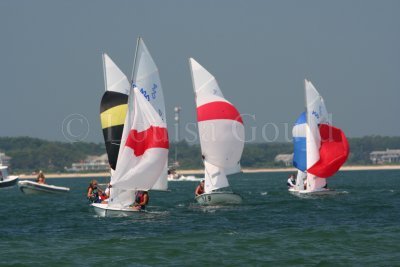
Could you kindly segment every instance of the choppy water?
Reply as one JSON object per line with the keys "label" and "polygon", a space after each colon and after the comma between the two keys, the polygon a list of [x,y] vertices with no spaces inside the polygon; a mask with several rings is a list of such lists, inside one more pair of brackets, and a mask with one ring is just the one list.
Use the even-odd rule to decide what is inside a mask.
{"label": "choppy water", "polygon": [[170,182],[170,193],[152,192],[148,212],[133,217],[119,218],[98,218],[89,207],[84,195],[90,179],[48,179],[49,183],[71,187],[71,192],[66,196],[25,196],[15,188],[1,191],[0,234],[0,265],[93,266],[128,266],[176,265],[193,266],[207,265],[274,266],[296,265],[311,266],[347,266],[351,265],[366,266],[387,266],[400,265],[400,171],[359,171],[340,173],[330,180],[329,187],[349,192],[338,196],[301,199],[289,194],[286,188],[286,173],[237,174],[230,179],[233,189],[244,196],[244,205],[218,208],[202,208],[193,203],[193,195],[197,182]]}

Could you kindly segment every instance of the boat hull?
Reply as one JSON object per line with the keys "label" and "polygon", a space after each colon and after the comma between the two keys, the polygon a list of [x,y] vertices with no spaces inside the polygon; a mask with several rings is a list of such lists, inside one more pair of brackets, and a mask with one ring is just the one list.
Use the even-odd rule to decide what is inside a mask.
{"label": "boat hull", "polygon": [[0,188],[5,188],[13,186],[18,182],[19,178],[18,176],[8,176],[7,179],[2,180],[4,181],[0,181]]}
{"label": "boat hull", "polygon": [[322,195],[334,195],[339,193],[340,192],[330,189],[323,189],[311,191],[303,190],[298,190],[291,188],[288,191],[293,194],[296,195],[317,195],[315,196]]}
{"label": "boat hull", "polygon": [[93,207],[96,214],[97,215],[101,217],[125,217],[134,215],[139,213],[143,211],[132,209],[134,208],[117,208],[109,207],[108,204],[96,203],[94,203],[90,205]]}
{"label": "boat hull", "polygon": [[241,196],[232,192],[213,192],[209,193],[205,193],[194,198],[201,205],[212,205],[241,204],[243,200]]}
{"label": "boat hull", "polygon": [[25,194],[60,194],[67,193],[71,190],[69,188],[63,187],[53,186],[55,185],[40,184],[35,182],[29,181],[18,181],[18,186],[21,192]]}

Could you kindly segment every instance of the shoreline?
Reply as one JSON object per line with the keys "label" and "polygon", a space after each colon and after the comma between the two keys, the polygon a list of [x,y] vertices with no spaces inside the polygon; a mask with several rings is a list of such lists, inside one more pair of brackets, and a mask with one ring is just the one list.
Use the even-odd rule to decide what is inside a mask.
{"label": "shoreline", "polygon": [[[102,172],[100,173],[51,173],[45,174],[46,178],[83,178],[110,177],[110,172]],[[368,171],[377,170],[375,171],[384,170],[400,170],[400,165],[381,165],[377,166],[373,165],[361,165],[359,166],[345,166],[340,169],[340,171]],[[243,173],[265,173],[278,172],[276,173],[283,172],[293,172],[297,170],[292,167],[288,168],[266,168],[242,169]],[[189,170],[178,170],[179,174],[186,175],[193,175],[198,174],[202,175],[205,171],[202,169],[191,169]],[[29,174],[30,175],[24,174],[18,175],[20,179],[36,179],[37,175]]]}

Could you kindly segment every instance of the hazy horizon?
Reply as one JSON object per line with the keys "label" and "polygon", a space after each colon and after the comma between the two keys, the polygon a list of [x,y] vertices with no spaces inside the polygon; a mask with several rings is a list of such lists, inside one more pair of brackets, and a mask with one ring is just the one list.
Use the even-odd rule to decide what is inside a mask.
{"label": "hazy horizon", "polygon": [[[2,76],[0,107],[2,118],[1,136],[27,136],[56,141],[78,140],[98,143],[103,141],[99,117],[99,104],[104,88],[101,54],[105,51],[130,78],[137,36],[142,36],[159,69],[166,102],[167,119],[171,141],[175,141],[173,106],[181,106],[181,136],[190,138],[190,133],[184,134],[184,125],[189,125],[194,130],[196,119],[194,97],[188,62],[189,56],[194,58],[215,76],[224,95],[242,113],[248,137],[255,128],[257,142],[263,142],[263,126],[270,140],[279,129],[278,141],[284,141],[298,115],[304,110],[304,96],[303,79],[310,79],[323,97],[336,127],[341,127],[348,137],[359,137],[372,135],[400,136],[400,124],[398,120],[400,92],[400,36],[398,32],[400,24],[400,1],[394,1],[254,1],[214,1],[210,0],[198,1],[51,1],[8,0],[0,2],[1,43],[2,58],[0,65]],[[70,137],[64,133],[69,126]]]}

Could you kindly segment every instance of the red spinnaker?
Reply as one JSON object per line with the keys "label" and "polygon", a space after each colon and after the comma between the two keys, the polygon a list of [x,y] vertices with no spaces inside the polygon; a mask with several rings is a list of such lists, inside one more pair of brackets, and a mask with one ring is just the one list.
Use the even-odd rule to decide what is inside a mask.
{"label": "red spinnaker", "polygon": [[327,178],[335,174],[346,161],[348,157],[349,153],[349,145],[345,135],[341,129],[325,124],[321,124],[319,127],[321,138],[320,157],[319,161],[306,171],[312,174],[322,178]]}

